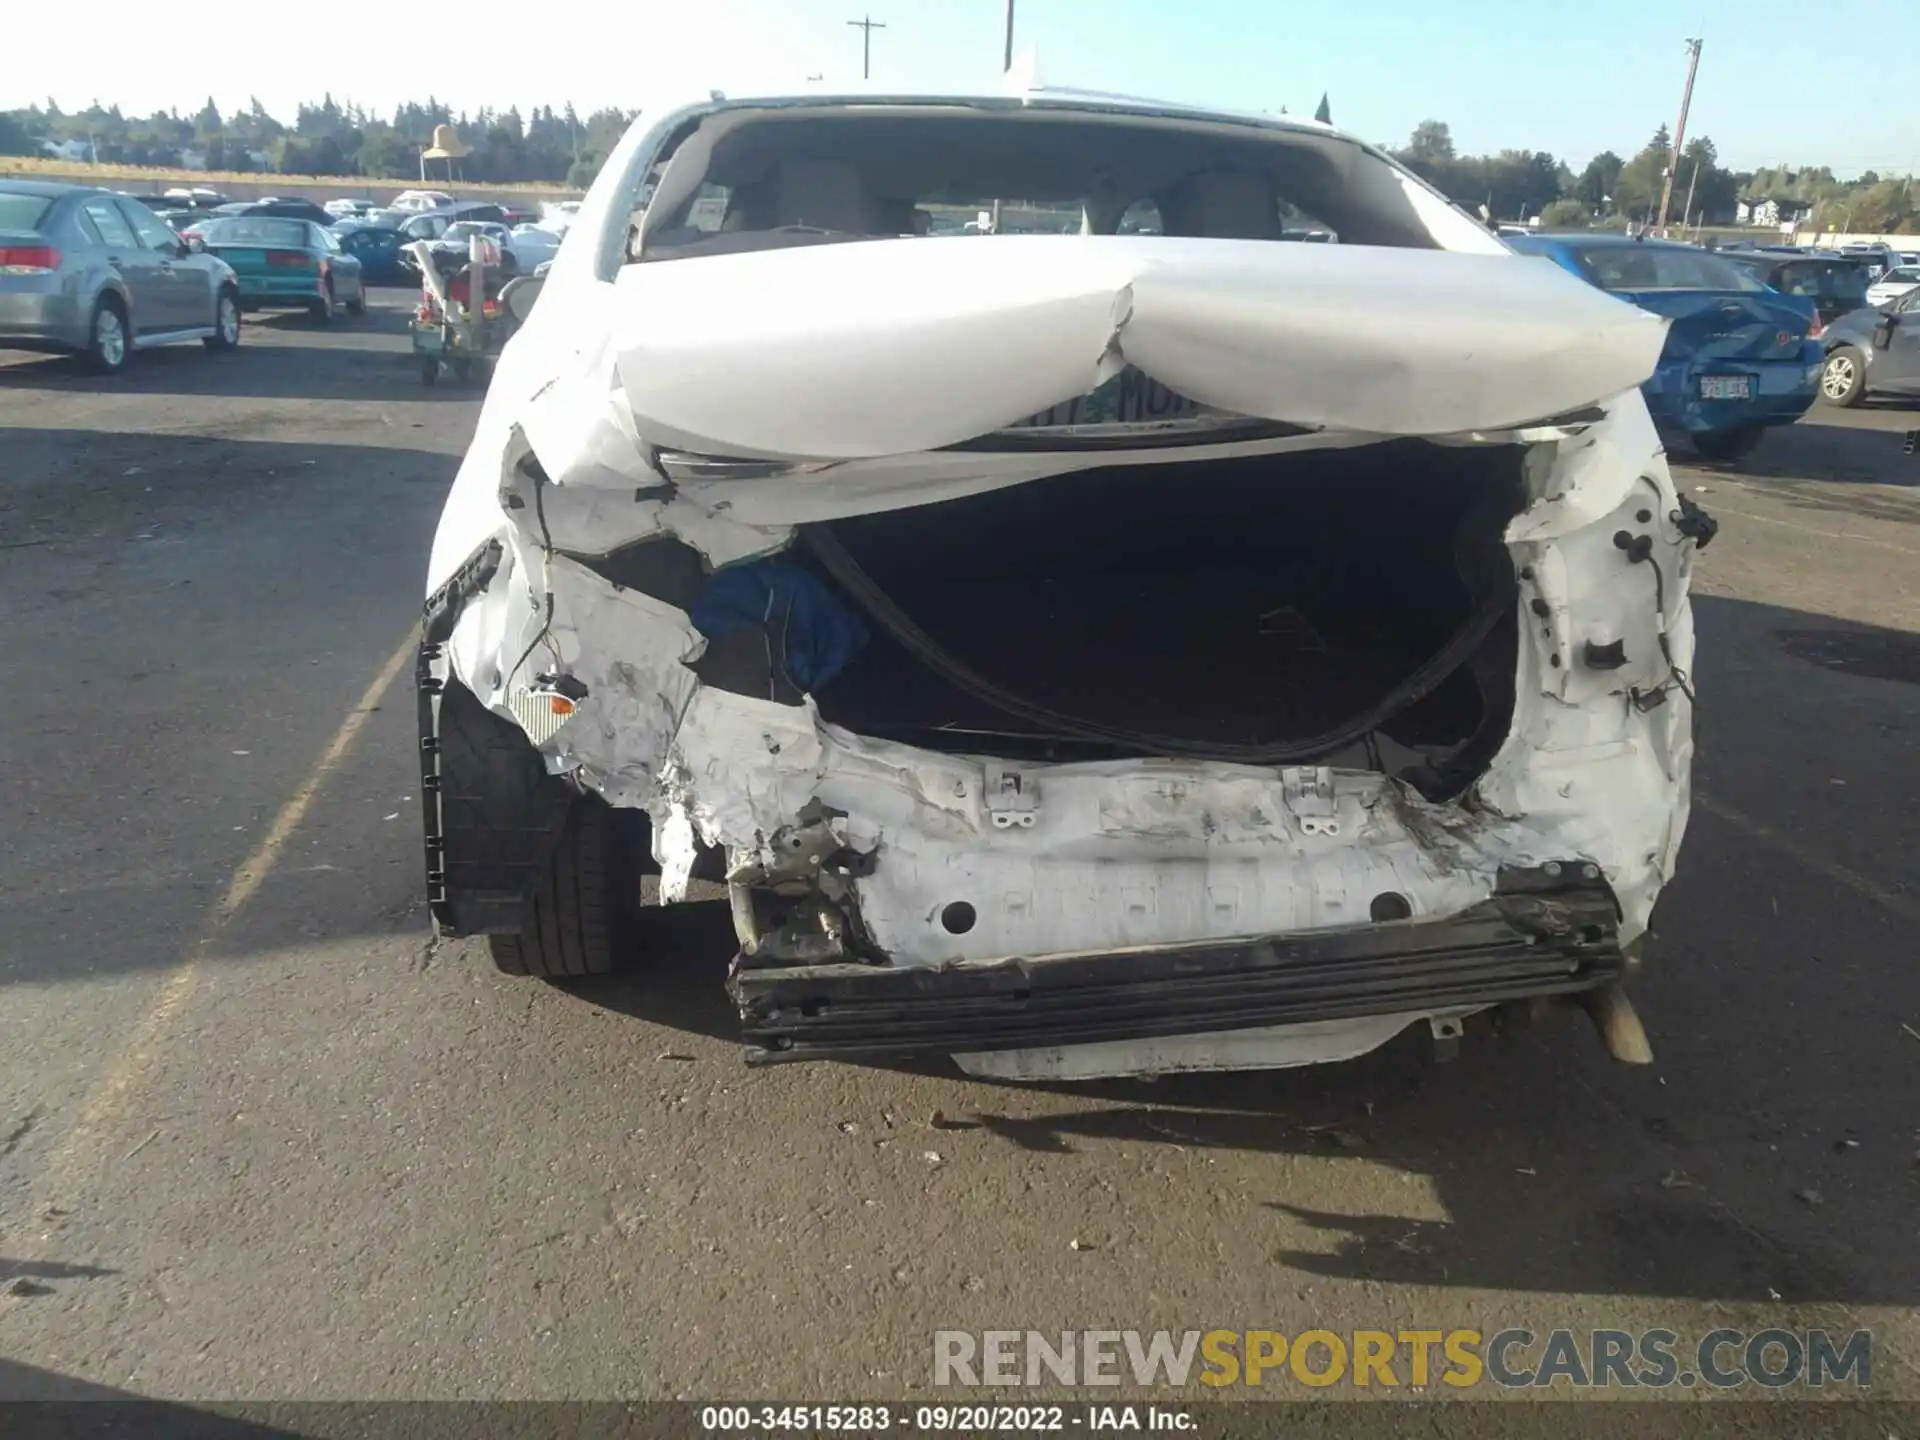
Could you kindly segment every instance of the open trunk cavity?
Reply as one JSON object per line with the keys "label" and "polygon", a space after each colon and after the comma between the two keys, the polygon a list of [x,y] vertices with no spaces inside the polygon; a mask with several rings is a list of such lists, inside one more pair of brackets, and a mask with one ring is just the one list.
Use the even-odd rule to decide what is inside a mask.
{"label": "open trunk cavity", "polygon": [[1514,579],[1500,533],[1519,505],[1518,447],[1449,447],[1410,441],[1286,455],[1095,469],[959,500],[835,521],[803,532],[803,555],[874,622],[872,642],[815,697],[825,718],[856,732],[943,750],[1046,760],[1173,754],[1265,764],[1377,755],[1381,736],[1417,754],[1403,757],[1424,789],[1445,794],[1470,780],[1505,735],[1514,693]]}

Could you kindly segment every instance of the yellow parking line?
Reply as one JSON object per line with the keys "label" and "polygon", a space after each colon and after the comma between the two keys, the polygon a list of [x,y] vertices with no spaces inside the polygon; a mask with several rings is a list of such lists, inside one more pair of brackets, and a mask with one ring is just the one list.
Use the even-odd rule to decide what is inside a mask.
{"label": "yellow parking line", "polygon": [[1891,551],[1898,554],[1920,558],[1920,550],[1861,535],[1816,529],[1795,522],[1757,514],[1721,504],[1712,507],[1717,511],[1739,516],[1744,519],[1789,529],[1800,535],[1847,541]]}
{"label": "yellow parking line", "polygon": [[1807,849],[1772,827],[1696,790],[1694,800],[1701,808],[1772,846],[1803,866],[1857,893],[1907,919],[1920,923],[1920,903],[1849,868]]}
{"label": "yellow parking line", "polygon": [[308,813],[325,779],[338,765],[392,683],[417,650],[417,634],[410,630],[341,724],[300,785],[279,809],[265,837],[236,869],[223,896],[209,916],[198,944],[167,977],[136,1033],[82,1107],[77,1120],[41,1172],[44,1183],[64,1185],[93,1138],[123,1110],[152,1065],[174,1020],[196,987],[200,976],[200,951],[210,944],[244,907],[277,864],[286,845]]}

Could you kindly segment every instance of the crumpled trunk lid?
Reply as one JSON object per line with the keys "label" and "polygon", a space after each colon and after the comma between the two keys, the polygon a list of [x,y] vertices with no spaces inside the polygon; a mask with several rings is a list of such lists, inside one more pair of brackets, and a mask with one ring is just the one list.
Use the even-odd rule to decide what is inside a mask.
{"label": "crumpled trunk lid", "polygon": [[1797,360],[1814,320],[1813,298],[1768,292],[1671,291],[1615,292],[1620,299],[1671,320],[1666,349],[1669,356],[1737,360]]}
{"label": "crumpled trunk lid", "polygon": [[1666,323],[1551,268],[1502,257],[1421,250],[1152,237],[960,237],[862,242],[628,265],[617,281],[612,336],[620,384],[641,437],[661,447],[722,456],[847,459],[928,452],[990,435],[1093,392],[1130,367],[1198,407],[1304,427],[1412,437],[1500,429],[1554,417],[1632,389],[1650,376],[1661,352]]}

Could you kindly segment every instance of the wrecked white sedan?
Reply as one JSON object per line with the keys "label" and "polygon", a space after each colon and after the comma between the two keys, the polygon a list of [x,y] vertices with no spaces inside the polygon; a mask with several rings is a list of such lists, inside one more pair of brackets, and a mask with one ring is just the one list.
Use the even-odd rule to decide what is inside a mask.
{"label": "wrecked white sedan", "polygon": [[[1660,354],[1665,323],[1507,248],[1380,152],[1321,126],[1059,92],[992,98],[711,98],[630,133],[586,199],[525,326],[506,348],[434,543],[419,672],[430,907],[444,933],[487,935],[502,970],[551,978],[601,972],[641,953],[640,875],[657,868],[660,899],[680,901],[697,873],[725,879],[740,944],[730,981],[751,1062],[945,1052],[973,1073],[1048,1079],[1308,1063],[1359,1055],[1418,1023],[1449,1043],[1469,1015],[1580,1000],[1617,1057],[1646,1059],[1646,1040],[1621,989],[1683,836],[1691,756],[1689,563],[1712,523],[1676,491],[1638,390]],[[984,210],[994,234],[958,233]]]}

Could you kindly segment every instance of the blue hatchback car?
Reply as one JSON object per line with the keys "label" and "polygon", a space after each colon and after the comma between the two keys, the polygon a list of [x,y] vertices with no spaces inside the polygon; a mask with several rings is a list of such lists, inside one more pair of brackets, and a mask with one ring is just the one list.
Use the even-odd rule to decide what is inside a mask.
{"label": "blue hatchback car", "polygon": [[1656,373],[1641,387],[1655,424],[1666,432],[1682,432],[1695,451],[1709,459],[1732,460],[1751,452],[1770,426],[1792,424],[1813,404],[1823,361],[1821,342],[1809,337],[1815,323],[1812,297],[1777,293],[1741,268],[1691,245],[1613,235],[1571,234],[1514,237],[1508,241],[1517,251],[1550,259],[1583,280],[1672,322]]}

